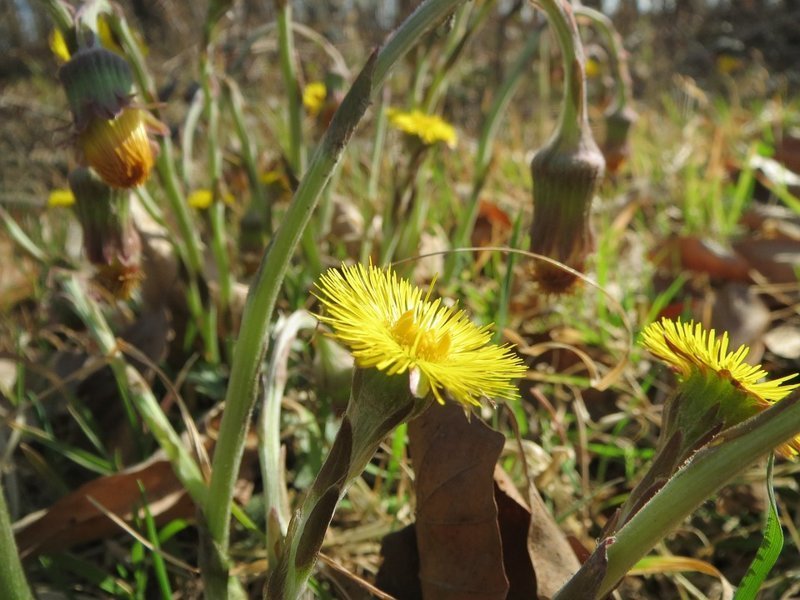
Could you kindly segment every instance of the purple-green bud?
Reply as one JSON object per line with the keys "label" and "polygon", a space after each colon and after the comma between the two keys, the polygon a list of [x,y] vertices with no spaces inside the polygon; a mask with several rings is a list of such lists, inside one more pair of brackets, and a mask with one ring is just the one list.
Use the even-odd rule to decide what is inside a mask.
{"label": "purple-green bud", "polygon": [[64,87],[73,116],[75,126],[78,131],[83,131],[92,119],[110,120],[117,116],[126,107],[130,105],[133,92],[133,76],[130,67],[125,59],[119,55],[100,46],[80,49],[67,63],[60,68],[59,79]]}
{"label": "purple-green bud", "polygon": [[74,209],[82,227],[84,250],[89,261],[98,268],[98,274],[101,284],[117,297],[128,297],[139,279],[139,266],[141,255],[141,242],[130,213],[130,192],[109,187],[89,169],[79,168],[72,171],[69,176],[69,184],[75,198]]}
{"label": "purple-green bud", "polygon": [[638,118],[638,115],[629,105],[619,108],[613,109],[606,114],[606,135],[602,149],[608,170],[612,174],[616,173],[628,158],[630,154],[629,134],[632,127]]}
{"label": "purple-green bud", "polygon": [[[566,142],[558,135],[536,154],[531,163],[533,186],[534,214],[531,229],[531,251],[556,260],[578,271],[583,271],[587,256],[594,249],[594,239],[590,222],[591,203],[604,170],[604,159],[586,123],[581,129],[581,134],[576,142]],[[577,279],[574,274],[548,262],[537,260],[534,264],[534,277],[544,291],[551,293],[567,293]]]}

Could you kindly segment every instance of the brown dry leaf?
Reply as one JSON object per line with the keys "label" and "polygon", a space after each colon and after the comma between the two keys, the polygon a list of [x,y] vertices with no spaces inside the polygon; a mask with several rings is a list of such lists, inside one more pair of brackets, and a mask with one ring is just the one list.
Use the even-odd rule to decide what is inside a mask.
{"label": "brown dry leaf", "polygon": [[504,567],[509,583],[509,591],[506,600],[528,600],[536,598],[537,581],[528,551],[528,533],[531,521],[531,513],[526,501],[521,496],[508,475],[500,466],[496,464],[494,473],[495,487],[495,495],[498,511],[498,522],[502,538]]}
{"label": "brown dry leaf", "polygon": [[539,597],[549,598],[553,596],[581,566],[567,538],[558,526],[546,506],[532,480],[529,486],[528,494],[531,510],[531,520],[528,532],[528,552],[536,574],[537,590]]}
{"label": "brown dry leaf", "polygon": [[420,578],[424,597],[445,600],[469,598],[473,600],[505,600],[510,586],[504,572],[501,540],[497,522],[497,509],[494,498],[493,471],[504,444],[504,437],[475,417],[468,422],[460,406],[450,403],[443,406],[435,405],[409,424],[412,460],[416,474],[417,518],[417,542],[420,560]]}
{"label": "brown dry leaf", "polygon": [[798,269],[800,269],[800,241],[789,239],[757,239],[747,238],[734,243],[734,249],[749,262],[752,267],[758,271],[772,283],[796,283]]}
{"label": "brown dry leaf", "polygon": [[[63,551],[78,544],[119,535],[121,529],[99,509],[97,505],[129,522],[142,503],[141,485],[144,490],[150,511],[158,526],[177,518],[194,518],[195,506],[175,474],[163,452],[159,451],[147,460],[117,473],[92,480],[58,500],[48,508],[28,515],[13,525],[20,554],[26,556]],[[235,493],[237,501],[245,503],[252,492],[252,482],[256,465],[257,436],[252,428],[248,434]],[[222,411],[213,411],[203,419],[200,440],[206,453],[211,454]]]}
{"label": "brown dry leaf", "polygon": [[412,524],[400,530],[388,534],[382,539],[380,552],[382,560],[375,582],[376,586],[383,591],[392,595],[401,600],[423,600],[419,576],[419,555],[417,549],[416,526]]}
{"label": "brown dry leaf", "polygon": [[511,219],[507,213],[497,205],[487,200],[480,200],[478,213],[472,234],[471,243],[473,247],[502,245],[510,236],[512,227],[512,223]]}
{"label": "brown dry leaf", "polygon": [[800,173],[800,136],[791,133],[782,137],[778,144],[776,145],[774,159],[788,169],[796,173]]}
{"label": "brown dry leaf", "polygon": [[652,259],[657,266],[667,269],[687,270],[700,273],[704,273],[714,278],[738,281],[749,281],[749,263],[736,253],[694,236],[675,236],[663,242],[653,254]]}
{"label": "brown dry leaf", "polygon": [[144,488],[150,511],[158,525],[180,517],[191,517],[194,513],[194,505],[186,492],[177,480],[168,461],[161,452],[146,461],[116,474],[92,480],[59,500],[49,508],[29,515],[14,524],[15,533],[20,554],[24,557],[37,554],[59,552],[78,544],[119,534],[120,529],[90,501],[89,496],[113,513],[129,520],[142,500],[139,484]]}

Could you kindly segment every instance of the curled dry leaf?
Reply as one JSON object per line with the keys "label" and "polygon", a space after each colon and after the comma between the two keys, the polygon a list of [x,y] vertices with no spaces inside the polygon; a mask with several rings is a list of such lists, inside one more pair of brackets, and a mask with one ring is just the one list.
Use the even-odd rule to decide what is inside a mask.
{"label": "curled dry leaf", "polygon": [[158,525],[180,517],[191,517],[194,513],[193,503],[177,480],[168,461],[160,452],[145,462],[116,474],[92,480],[61,499],[47,509],[33,513],[15,523],[13,527],[21,556],[25,557],[42,553],[60,552],[78,544],[119,534],[120,529],[91,502],[90,497],[111,512],[129,521],[142,500],[141,485],[148,501],[149,509]]}
{"label": "curled dry leaf", "polygon": [[694,236],[675,236],[658,245],[657,250],[651,254],[651,259],[661,268],[668,270],[686,270],[694,272],[707,274],[713,278],[738,281],[749,281],[749,264],[745,259],[730,250]]}
{"label": "curled dry leaf", "polygon": [[468,422],[461,407],[449,403],[444,406],[435,405],[409,424],[412,461],[416,475],[417,515],[417,542],[420,560],[420,578],[424,597],[451,600],[466,598],[473,600],[506,600],[509,585],[504,571],[501,540],[494,497],[493,471],[504,444],[503,435],[491,429],[476,417]]}

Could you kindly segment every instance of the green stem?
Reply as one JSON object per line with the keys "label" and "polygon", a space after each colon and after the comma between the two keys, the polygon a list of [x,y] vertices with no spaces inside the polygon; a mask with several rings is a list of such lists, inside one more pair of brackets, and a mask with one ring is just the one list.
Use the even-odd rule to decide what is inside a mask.
{"label": "green stem", "polygon": [[382,158],[388,123],[387,114],[388,94],[384,93],[379,96],[374,114],[375,125],[372,151],[370,161],[370,167],[367,191],[367,196],[370,201],[377,199],[378,193],[378,183],[380,179],[381,167]]}
{"label": "green stem", "polygon": [[257,377],[265,350],[266,332],[292,255],[319,198],[375,91],[379,89],[393,67],[424,33],[437,24],[463,0],[430,0],[421,5],[396,32],[379,54],[371,58],[338,109],[328,130],[316,150],[279,228],[272,239],[250,288],[242,319],[239,338],[235,346],[230,379],[226,395],[226,403],[215,450],[206,515],[209,533],[218,552],[227,559],[227,554],[233,489],[242,453],[250,416],[255,401]]}
{"label": "green stem", "polygon": [[406,374],[391,376],[374,369],[355,369],[351,395],[342,423],[329,453],[300,507],[293,516],[277,563],[272,567],[265,591],[266,600],[294,600],[300,596],[313,569],[325,535],[337,505],[354,479],[360,475],[384,438],[393,430],[427,405],[425,400],[418,401],[410,393]]}
{"label": "green stem", "polygon": [[452,35],[448,41],[448,46],[445,51],[445,59],[443,63],[437,70],[432,81],[429,86],[422,104],[422,110],[427,113],[433,113],[436,106],[447,91],[454,66],[458,64],[458,60],[468,46],[470,41],[480,28],[483,23],[492,12],[495,6],[495,0],[487,0],[481,4],[478,14],[470,20],[472,10],[467,11],[465,5],[459,13],[456,24],[453,29],[457,35]]}
{"label": "green stem", "polygon": [[204,110],[208,128],[208,168],[210,175],[209,185],[213,193],[213,201],[209,212],[212,236],[212,251],[217,266],[219,290],[219,310],[224,320],[230,305],[232,294],[232,277],[228,249],[225,221],[225,207],[221,197],[220,186],[222,175],[222,155],[219,142],[219,116],[218,95],[215,88],[217,84],[213,76],[210,58],[214,49],[210,43],[201,57],[202,84],[204,103]]}
{"label": "green stem", "polygon": [[306,311],[297,311],[285,319],[280,319],[275,328],[276,334],[268,369],[265,375],[265,386],[264,399],[259,427],[259,450],[264,492],[266,522],[267,554],[269,565],[274,566],[277,561],[276,550],[279,546],[289,521],[288,504],[281,456],[280,427],[281,404],[286,383],[286,366],[291,345],[300,329],[313,329],[317,324],[316,319]]}
{"label": "green stem", "polygon": [[244,100],[238,87],[232,79],[226,78],[224,82],[226,87],[230,110],[237,136],[240,142],[242,157],[247,172],[251,196],[251,206],[257,207],[259,214],[263,219],[263,230],[266,235],[272,230],[272,209],[263,187],[258,169],[256,157],[244,118]]}
{"label": "green stem", "polygon": [[[539,45],[541,29],[537,28],[529,36],[527,41],[497,93],[484,121],[476,153],[471,195],[469,200],[466,217],[460,220],[452,246],[457,249],[468,245],[478,215],[480,194],[485,184],[490,167],[494,142],[503,116],[515,92],[521,83],[523,75]],[[462,253],[449,253],[446,259],[443,280],[447,285],[463,260]]]}
{"label": "green stem", "polygon": [[295,67],[295,54],[293,32],[291,24],[292,18],[291,4],[286,0],[276,0],[280,63],[282,75],[287,92],[289,132],[289,146],[288,157],[289,163],[296,176],[300,177],[303,172],[305,159],[302,135],[302,106],[300,90]]}
{"label": "green stem", "polygon": [[138,371],[127,363],[119,349],[114,335],[96,303],[91,300],[76,278],[65,278],[62,283],[66,295],[81,319],[86,325],[96,342],[100,352],[106,356],[116,380],[121,394],[129,399],[138,411],[142,419],[169,459],[176,475],[197,505],[202,508],[206,502],[206,485],[198,465],[169,421],[149,387]]}
{"label": "green stem", "polygon": [[577,145],[581,139],[583,127],[588,125],[588,115],[586,105],[583,50],[573,13],[569,3],[565,0],[536,0],[536,4],[546,12],[549,23],[555,32],[562,56],[564,75],[564,89],[558,126],[553,139],[559,138],[567,147]]}
{"label": "green stem", "polygon": [[[191,288],[197,288],[196,280],[201,274],[203,265],[200,240],[197,236],[195,225],[180,187],[179,179],[175,167],[175,161],[171,139],[168,135],[162,137],[159,142],[160,149],[156,165],[169,206],[176,219],[182,243],[176,243],[176,247],[187,268]],[[159,111],[155,108],[158,101],[154,83],[146,68],[143,55],[126,21],[116,13],[109,13],[109,22],[116,35],[120,38],[136,78],[140,93],[145,102],[151,105],[153,113],[157,116]],[[199,295],[189,305],[192,309],[192,316],[198,324],[203,337],[206,359],[213,363],[218,352],[214,311],[203,309]]]}
{"label": "green stem", "polygon": [[[777,403],[756,416],[722,433],[707,446],[696,453],[620,530],[607,550],[608,566],[595,598],[603,598],[614,589],[625,574],[644,556],[699,506],[723,486],[773,449],[796,435],[800,430],[800,397],[796,396]],[[558,593],[553,600],[571,600],[575,598],[585,598],[579,571]]]}
{"label": "green stem", "polygon": [[593,21],[605,38],[610,54],[612,71],[616,84],[615,102],[610,110],[622,110],[627,106],[632,96],[632,83],[627,61],[627,55],[620,36],[614,27],[610,18],[604,14],[587,6],[578,5],[574,7],[575,15],[586,17]]}
{"label": "green stem", "polygon": [[33,596],[27,581],[17,548],[12,529],[2,484],[2,477],[0,477],[0,589],[4,590],[4,597],[8,600],[32,600]]}

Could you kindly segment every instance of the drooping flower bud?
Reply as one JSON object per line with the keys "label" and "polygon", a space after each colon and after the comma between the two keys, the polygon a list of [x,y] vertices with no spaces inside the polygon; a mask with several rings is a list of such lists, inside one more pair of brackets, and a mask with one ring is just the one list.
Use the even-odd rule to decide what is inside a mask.
{"label": "drooping flower bud", "polygon": [[93,119],[109,120],[117,116],[131,103],[133,88],[133,76],[127,61],[119,55],[100,46],[81,49],[59,69],[59,79],[64,87],[73,116],[76,129],[81,133]]}
{"label": "drooping flower bud", "polygon": [[630,154],[629,134],[632,127],[638,118],[637,112],[626,103],[622,108],[618,107],[606,113],[605,122],[606,128],[605,139],[602,149],[608,170],[612,174],[616,173],[628,158]]}
{"label": "drooping flower bud", "polygon": [[[604,160],[587,124],[576,142],[564,142],[562,136],[557,136],[535,155],[531,163],[533,186],[534,213],[531,228],[531,251],[556,260],[578,271],[583,271],[587,256],[594,248],[594,239],[590,222],[591,202],[604,171]],[[575,275],[548,262],[537,260],[534,264],[534,277],[544,291],[551,293],[566,293],[576,281]]]}
{"label": "drooping flower bud", "polygon": [[109,187],[89,169],[79,168],[72,171],[69,176],[69,184],[75,199],[74,210],[82,226],[84,250],[88,259],[97,269],[96,281],[116,298],[124,299],[130,296],[140,279],[141,242],[130,213],[130,192]]}
{"label": "drooping flower bud", "polygon": [[73,116],[76,133],[76,142],[82,164],[91,166],[108,185],[117,188],[135,187],[145,182],[154,164],[154,147],[148,136],[148,130],[166,134],[166,128],[144,109],[133,106],[133,74],[125,58],[101,46],[93,46],[80,49],[59,71],[59,77],[64,87]]}

